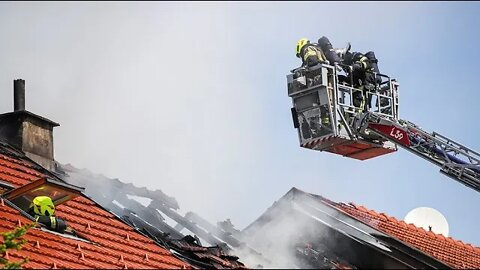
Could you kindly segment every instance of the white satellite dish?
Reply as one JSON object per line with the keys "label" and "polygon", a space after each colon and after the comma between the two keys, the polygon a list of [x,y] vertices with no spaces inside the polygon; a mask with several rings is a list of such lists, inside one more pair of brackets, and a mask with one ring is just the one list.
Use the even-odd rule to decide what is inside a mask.
{"label": "white satellite dish", "polygon": [[419,207],[410,211],[405,217],[404,221],[408,224],[412,223],[416,226],[424,229],[428,232],[429,230],[437,234],[441,234],[446,237],[448,237],[449,230],[449,226],[447,221],[445,217],[437,210],[432,208],[426,207]]}

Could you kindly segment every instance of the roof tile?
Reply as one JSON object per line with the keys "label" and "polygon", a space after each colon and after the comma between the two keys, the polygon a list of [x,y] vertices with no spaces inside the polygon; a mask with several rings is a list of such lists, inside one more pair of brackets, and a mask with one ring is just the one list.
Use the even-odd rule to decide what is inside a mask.
{"label": "roof tile", "polygon": [[[27,241],[21,250],[12,252],[9,256],[16,259],[29,257],[29,262],[23,265],[27,269],[63,268],[80,269],[90,268],[103,269],[125,268],[138,269],[192,268],[189,264],[177,258],[169,251],[157,245],[150,239],[138,233],[111,213],[105,210],[88,198],[81,196],[56,207],[59,217],[66,219],[69,225],[76,230],[80,238],[67,237],[47,231],[34,228],[30,229],[24,237]],[[44,175],[35,169],[35,165],[26,159],[16,159],[0,154],[0,180],[4,181],[17,187],[27,184],[44,176]],[[0,232],[13,230],[19,223],[24,224],[32,222],[24,217],[15,209],[0,203]]]}
{"label": "roof tile", "polygon": [[383,213],[379,214],[362,206],[358,207],[353,204],[349,205],[336,202],[333,206],[353,217],[368,224],[373,227],[396,238],[401,241],[426,253],[449,265],[453,268],[469,269],[474,268],[480,268],[480,248],[455,240],[450,237],[446,237],[440,234],[436,234],[430,231],[427,231],[412,224],[407,224],[403,221],[400,221]]}

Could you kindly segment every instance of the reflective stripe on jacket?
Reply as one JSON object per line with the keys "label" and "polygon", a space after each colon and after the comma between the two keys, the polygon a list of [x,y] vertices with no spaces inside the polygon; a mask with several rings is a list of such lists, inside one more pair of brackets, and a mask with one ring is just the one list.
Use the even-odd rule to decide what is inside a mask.
{"label": "reflective stripe on jacket", "polygon": [[326,62],[326,58],[325,55],[321,49],[315,44],[306,44],[302,49],[300,53],[300,54],[302,61],[302,65],[305,66],[313,66],[317,64],[322,62]]}

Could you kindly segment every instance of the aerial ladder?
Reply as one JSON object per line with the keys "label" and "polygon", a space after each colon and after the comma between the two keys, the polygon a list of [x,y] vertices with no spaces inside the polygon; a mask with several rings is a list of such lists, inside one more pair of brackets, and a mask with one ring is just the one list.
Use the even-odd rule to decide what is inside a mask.
{"label": "aerial ladder", "polygon": [[[324,151],[360,160],[365,160],[394,152],[400,147],[440,167],[440,172],[473,189],[480,192],[480,154],[450,139],[435,132],[429,133],[410,121],[399,119],[399,84],[397,80],[383,74],[373,74],[381,78],[381,82],[367,89],[359,89],[352,86],[354,82],[348,81],[348,73],[343,73],[348,67],[333,66],[322,63],[312,67],[302,67],[292,70],[287,76],[287,84],[288,94],[292,99],[293,105],[291,109],[294,127],[298,130],[300,146],[306,148],[319,151]],[[353,100],[361,94],[366,102],[360,106]]]}

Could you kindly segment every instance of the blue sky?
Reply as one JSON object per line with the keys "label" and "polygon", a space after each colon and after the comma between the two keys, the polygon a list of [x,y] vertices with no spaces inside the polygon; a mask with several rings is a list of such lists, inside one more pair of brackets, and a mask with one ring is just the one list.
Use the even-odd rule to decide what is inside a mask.
{"label": "blue sky", "polygon": [[300,148],[290,113],[291,101],[286,92],[286,73],[300,63],[294,54],[295,42],[303,36],[315,40],[325,34],[338,48],[350,40],[353,50],[376,52],[381,72],[396,78],[400,81],[400,116],[419,125],[427,131],[436,131],[473,149],[480,150],[477,98],[479,94],[477,85],[480,41],[478,31],[480,6],[477,2],[290,2],[30,2],[0,2],[0,88],[0,112],[12,111],[12,81],[20,77],[26,80],[26,109],[62,124],[55,129],[55,157],[59,161],[140,186],[162,190],[178,199],[182,211],[192,210],[213,222],[229,218],[242,230],[292,187],[323,196],[335,201],[353,202],[401,219],[413,208],[425,206],[439,210],[448,219],[451,237],[480,246],[480,236],[478,232],[480,194],[440,174],[437,167],[401,149],[396,153],[363,162]]}

